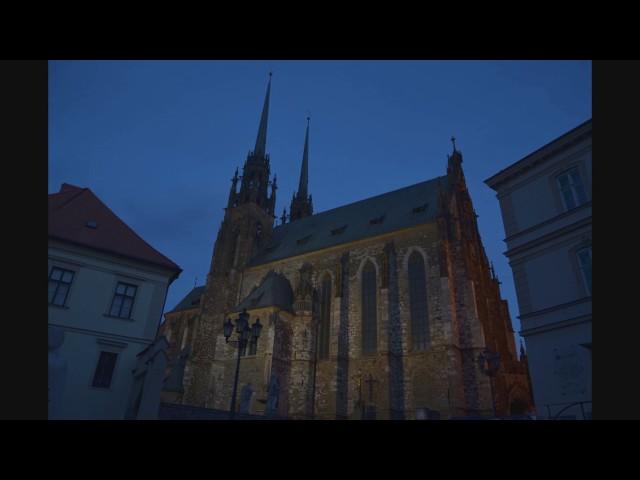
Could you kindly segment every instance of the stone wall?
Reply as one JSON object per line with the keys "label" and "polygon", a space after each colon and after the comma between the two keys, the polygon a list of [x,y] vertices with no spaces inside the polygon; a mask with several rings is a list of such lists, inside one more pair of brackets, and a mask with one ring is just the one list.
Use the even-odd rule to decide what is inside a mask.
{"label": "stone wall", "polygon": [[[223,339],[222,323],[238,303],[252,292],[272,270],[286,276],[296,296],[290,310],[275,306],[249,311],[251,324],[259,317],[264,326],[256,354],[240,359],[237,406],[243,386],[250,384],[254,392],[249,412],[264,415],[269,396],[269,382],[276,377],[280,386],[276,415],[292,418],[344,419],[348,418],[413,419],[425,412],[436,412],[440,417],[491,414],[494,395],[500,413],[506,414],[515,391],[522,398],[528,392],[526,367],[516,357],[511,321],[505,302],[500,298],[499,283],[491,273],[477,227],[476,218],[459,163],[450,162],[450,191],[441,195],[439,217],[431,223],[250,268],[244,268],[261,241],[252,229],[256,219],[266,222],[259,210],[249,205],[229,211],[218,236],[210,275],[201,302],[198,332],[194,341],[194,357],[191,364],[198,374],[185,381],[187,393],[183,403],[225,410],[230,406],[237,362],[237,348]],[[415,251],[424,258],[429,340],[423,352],[412,348],[408,267],[408,258]],[[365,354],[362,348],[362,270],[369,261],[376,273],[377,351]],[[324,277],[331,278],[329,354],[327,359],[316,359],[319,294]],[[500,353],[502,362],[493,385],[477,359],[485,347]]]}
{"label": "stone wall", "polygon": [[[394,234],[253,268],[245,271],[240,297],[246,297],[272,269],[285,275],[294,288],[299,282],[299,270],[306,264],[311,265],[313,287],[319,290],[322,278],[328,274],[332,280],[329,359],[317,361],[315,380],[315,417],[320,418],[358,418],[363,408],[375,406],[377,418],[413,418],[416,408],[427,408],[448,414],[450,409],[450,383],[459,381],[457,352],[458,340],[452,336],[450,298],[447,279],[441,277],[438,226],[434,223]],[[425,352],[411,352],[408,271],[408,257],[415,250],[425,258],[430,338],[430,345]],[[309,315],[301,313],[292,318],[294,332],[305,332],[292,335],[297,342],[293,346],[289,383],[291,397],[300,402],[311,394],[302,386],[313,380],[315,345],[315,335]],[[377,352],[371,356],[362,354],[361,319],[361,299],[362,269],[366,261],[371,261],[376,269],[377,298]],[[309,409],[291,405],[288,414],[300,416]],[[300,342],[306,334],[310,345],[305,349]],[[306,355],[311,357],[305,366]]]}

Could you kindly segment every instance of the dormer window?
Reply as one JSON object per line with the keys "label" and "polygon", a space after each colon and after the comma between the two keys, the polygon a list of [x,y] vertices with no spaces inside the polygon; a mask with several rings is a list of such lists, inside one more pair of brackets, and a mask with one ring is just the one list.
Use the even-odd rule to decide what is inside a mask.
{"label": "dormer window", "polygon": [[279,245],[279,243],[270,243],[265,249],[265,251],[269,252],[275,250]]}
{"label": "dormer window", "polygon": [[331,231],[331,235],[338,235],[343,233],[347,227],[347,225],[344,225],[340,227],[332,230]]}
{"label": "dormer window", "polygon": [[308,235],[304,237],[297,240],[297,244],[299,245],[303,245],[307,243],[310,239],[312,235]]}
{"label": "dormer window", "polygon": [[370,220],[369,223],[370,225],[381,224],[382,224],[385,218],[385,214],[381,216],[377,217]]}
{"label": "dormer window", "polygon": [[428,203],[424,203],[424,204],[413,208],[412,211],[412,213],[420,213],[426,211],[427,207],[428,207]]}

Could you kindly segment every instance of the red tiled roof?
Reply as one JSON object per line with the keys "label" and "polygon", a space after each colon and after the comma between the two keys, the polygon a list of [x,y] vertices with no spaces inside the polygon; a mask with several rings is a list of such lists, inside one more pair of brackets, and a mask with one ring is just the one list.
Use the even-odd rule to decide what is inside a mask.
{"label": "red tiled roof", "polygon": [[48,233],[49,237],[89,247],[161,266],[179,273],[183,270],[175,263],[152,247],[138,235],[116,215],[88,188],[83,188],[64,183],[58,193],[48,194]]}

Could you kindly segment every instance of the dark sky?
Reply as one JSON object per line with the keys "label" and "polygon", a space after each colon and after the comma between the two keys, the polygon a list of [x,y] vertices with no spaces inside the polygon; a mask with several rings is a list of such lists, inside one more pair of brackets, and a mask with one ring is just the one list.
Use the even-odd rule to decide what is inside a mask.
{"label": "dark sky", "polygon": [[488,257],[493,261],[517,331],[520,327],[512,274],[505,256],[504,230],[497,198],[482,181],[591,117],[591,61],[53,61],[49,63],[49,194],[58,190],[63,182],[91,188],[109,207],[150,244],[177,263],[185,270],[170,288],[165,311],[170,310],[195,285],[204,283],[235,167],[241,167],[249,149],[253,149],[269,71],[273,74],[267,148],[279,183],[277,213],[287,206],[298,181],[307,114],[311,116],[309,167],[309,185],[316,213],[445,174],[452,134],[465,159],[463,165]]}

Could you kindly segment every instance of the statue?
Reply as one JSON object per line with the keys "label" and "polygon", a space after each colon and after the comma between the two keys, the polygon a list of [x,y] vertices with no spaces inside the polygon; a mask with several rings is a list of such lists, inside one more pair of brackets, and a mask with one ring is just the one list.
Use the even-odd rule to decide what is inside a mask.
{"label": "statue", "polygon": [[59,417],[59,410],[62,404],[62,398],[66,379],[67,367],[67,363],[61,352],[61,348],[64,342],[65,331],[59,327],[49,326],[48,331],[48,418],[50,419]]}
{"label": "statue", "polygon": [[296,296],[306,298],[311,296],[313,288],[312,280],[312,276],[313,270],[310,264],[306,263],[301,268],[299,271],[299,282],[296,291]]}
{"label": "statue", "polygon": [[254,393],[250,382],[249,384],[244,385],[241,391],[241,395],[239,411],[240,414],[250,414],[251,402],[252,397]]}
{"label": "statue", "polygon": [[183,393],[183,386],[184,376],[187,360],[191,352],[191,347],[188,346],[180,352],[177,358],[171,364],[171,369],[169,375],[165,380],[163,390]]}
{"label": "statue", "polygon": [[271,378],[268,387],[268,395],[266,408],[266,412],[265,412],[267,416],[274,416],[277,412],[279,396],[279,392],[280,388],[279,381],[275,374],[271,376]]}

